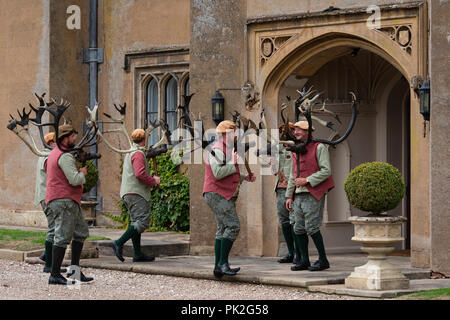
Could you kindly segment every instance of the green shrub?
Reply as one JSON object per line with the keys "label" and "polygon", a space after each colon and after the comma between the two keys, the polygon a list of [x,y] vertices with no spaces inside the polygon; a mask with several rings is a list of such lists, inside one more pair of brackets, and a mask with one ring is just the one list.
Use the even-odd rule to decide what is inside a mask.
{"label": "green shrub", "polygon": [[[88,193],[92,188],[96,186],[97,182],[98,182],[99,174],[98,168],[97,168],[92,160],[88,160],[86,163],[87,169],[86,183],[83,186],[83,193]],[[78,165],[81,169],[82,164],[78,162]]]}
{"label": "green shrub", "polygon": [[[150,229],[157,231],[167,230],[178,231],[188,231],[190,223],[189,211],[190,207],[189,186],[189,180],[185,175],[186,169],[183,173],[178,173],[178,165],[174,164],[171,159],[170,152],[157,157],[158,174],[161,179],[161,184],[156,188],[152,188],[150,200],[151,206],[151,210]],[[151,159],[149,163],[151,174],[154,175],[154,167]]]}
{"label": "green shrub", "polygon": [[130,216],[127,210],[125,205],[121,198],[117,203],[119,206],[121,210],[121,215],[117,216],[110,214],[105,214],[105,216],[121,224],[117,228],[123,229],[127,229],[130,225]]}
{"label": "green shrub", "polygon": [[[156,157],[157,161],[158,175],[161,179],[161,184],[157,187],[152,188],[150,199],[151,209],[149,231],[180,231],[185,232],[189,230],[190,222],[189,211],[190,207],[189,188],[189,179],[185,176],[185,172],[178,174],[178,165],[173,163],[169,152]],[[130,217],[122,200],[117,203],[121,209],[121,216],[105,215],[117,222],[121,223],[121,228],[127,228],[130,224]],[[154,175],[153,159],[149,159],[150,174]],[[123,161],[121,161],[121,173],[122,169]]]}
{"label": "green shrub", "polygon": [[370,212],[374,215],[378,215],[382,212],[394,209],[401,201],[405,192],[405,186],[401,175],[398,169],[387,163],[379,162],[368,162],[358,166],[351,171],[344,184],[344,188],[349,202],[352,206],[364,211]]}

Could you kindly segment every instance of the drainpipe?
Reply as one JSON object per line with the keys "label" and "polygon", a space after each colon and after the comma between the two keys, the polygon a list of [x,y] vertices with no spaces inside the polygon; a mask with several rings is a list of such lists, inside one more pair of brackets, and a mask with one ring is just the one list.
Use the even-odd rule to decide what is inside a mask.
{"label": "drainpipe", "polygon": [[[98,35],[97,29],[98,17],[98,0],[90,0],[89,32],[89,48],[83,48],[83,63],[88,63],[90,68],[89,77],[89,106],[91,110],[95,107],[96,102],[98,99],[98,64],[103,62],[103,48],[98,48],[98,40],[97,42]],[[102,211],[102,197],[99,196],[97,192],[97,186],[91,189],[89,196],[89,200],[98,201],[99,204],[95,207],[95,211]],[[93,154],[98,152],[97,144],[91,146],[89,152]],[[96,166],[98,166],[98,162],[95,158],[94,162]]]}

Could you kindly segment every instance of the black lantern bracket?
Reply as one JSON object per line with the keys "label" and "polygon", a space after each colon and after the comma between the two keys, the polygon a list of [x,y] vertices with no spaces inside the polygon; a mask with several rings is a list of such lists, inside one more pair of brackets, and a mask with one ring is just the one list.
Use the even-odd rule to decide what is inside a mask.
{"label": "black lantern bracket", "polygon": [[420,76],[414,76],[411,80],[411,89],[412,87],[419,101],[419,113],[423,116],[424,120],[424,137],[426,137],[426,122],[431,120],[430,119],[431,104],[430,97],[430,82],[429,78],[425,79]]}

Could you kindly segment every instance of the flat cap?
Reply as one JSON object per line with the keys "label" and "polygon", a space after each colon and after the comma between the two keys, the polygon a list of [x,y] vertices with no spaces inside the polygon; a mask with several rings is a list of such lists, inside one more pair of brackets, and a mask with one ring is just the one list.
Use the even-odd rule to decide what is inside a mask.
{"label": "flat cap", "polygon": [[138,128],[133,131],[131,135],[131,138],[133,142],[141,142],[145,137],[145,130]]}
{"label": "flat cap", "polygon": [[73,133],[78,133],[73,127],[71,124],[65,124],[58,127],[58,139],[60,139],[66,136],[68,136],[72,134]]}
{"label": "flat cap", "polygon": [[51,142],[55,142],[54,136],[55,138],[55,133],[53,132],[49,132],[51,133],[47,133],[44,137],[45,142],[48,144]]}
{"label": "flat cap", "polygon": [[[299,127],[299,128],[304,130],[308,130],[308,128],[309,126],[307,121],[299,121],[294,124],[294,127]],[[316,130],[315,129],[313,125],[312,127],[312,131]]]}
{"label": "flat cap", "polygon": [[221,122],[220,122],[216,128],[216,133],[221,133],[221,134],[229,132],[235,130],[237,127],[236,123],[230,120],[225,120]]}

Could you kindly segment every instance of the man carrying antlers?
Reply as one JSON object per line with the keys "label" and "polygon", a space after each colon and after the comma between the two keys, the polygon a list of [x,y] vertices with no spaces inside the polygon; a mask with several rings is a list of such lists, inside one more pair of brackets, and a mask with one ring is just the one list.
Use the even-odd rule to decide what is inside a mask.
{"label": "man carrying antlers", "polygon": [[[289,176],[292,166],[291,152],[286,149],[286,145],[280,145],[279,148],[278,159],[279,169],[276,175],[277,175],[275,187],[277,212],[281,229],[285,240],[288,251],[287,255],[278,260],[279,263],[292,263],[297,264],[300,259],[299,249],[295,246],[294,239],[294,232],[293,228],[294,222],[294,218],[293,213],[290,213],[286,208],[286,199],[285,195]],[[282,124],[279,128],[280,135],[285,131],[286,124]],[[288,130],[293,130],[294,126],[293,122],[288,122]],[[281,140],[287,140],[284,134],[282,137],[281,135]]]}
{"label": "man carrying antlers", "polygon": [[215,259],[214,276],[219,277],[226,275],[235,275],[241,268],[230,268],[228,258],[230,252],[234,242],[239,234],[240,228],[239,219],[236,210],[236,201],[238,196],[240,183],[244,180],[250,182],[254,182],[256,178],[254,175],[241,175],[239,169],[237,162],[237,153],[233,152],[236,124],[232,121],[227,120],[220,122],[216,129],[218,140],[212,147],[212,151],[209,155],[206,165],[203,192],[204,199],[215,215],[217,226],[214,249],[215,253]]}
{"label": "man carrying antlers", "polygon": [[[45,263],[44,270],[43,268],[44,273],[51,273],[52,255],[52,249],[54,240],[55,228],[55,217],[54,213],[50,210],[45,201],[46,193],[47,174],[45,168],[45,164],[49,156],[45,157],[39,157],[38,160],[36,170],[36,177],[35,194],[34,205],[38,205],[40,204],[47,219],[48,223],[48,229],[46,238],[45,243],[45,249],[44,254],[40,257]],[[47,145],[48,145],[52,148],[56,148],[55,136],[54,132],[50,132],[45,135],[44,139]],[[61,269],[61,272],[66,272],[66,269]]]}
{"label": "man carrying antlers", "polygon": [[[300,249],[301,257],[301,262],[290,268],[293,271],[303,270],[316,271],[321,271],[329,268],[329,263],[326,256],[323,240],[320,230],[323,214],[325,194],[333,188],[334,184],[331,172],[330,159],[328,149],[324,144],[317,142],[311,142],[306,145],[304,149],[298,153],[292,151],[292,163],[293,163],[289,177],[286,193],[286,208],[290,211],[294,211],[295,220],[294,229],[296,246]],[[307,121],[299,121],[294,124],[294,135],[297,140],[303,141],[307,141],[309,125]],[[319,260],[315,262],[312,266],[310,264],[308,250],[308,235],[312,238],[319,254]],[[315,130],[312,125],[312,130]]]}
{"label": "man carrying antlers", "polygon": [[[89,236],[89,231],[88,226],[81,212],[81,200],[83,185],[86,181],[87,169],[86,167],[79,169],[73,155],[69,153],[65,153],[56,146],[50,153],[46,163],[47,181],[47,187],[45,201],[55,217],[55,233],[52,251],[52,261],[51,272],[48,284],[67,284],[67,279],[61,275],[61,267],[68,243],[71,243],[71,266],[77,266],[79,269],[79,264],[82,250],[85,239]],[[69,124],[58,126],[58,143],[65,149],[74,147],[77,137],[77,131]],[[93,278],[87,277],[80,270],[80,278],[81,282],[88,282],[93,280]]]}
{"label": "man carrying antlers", "polygon": [[116,256],[121,262],[125,261],[122,255],[123,249],[123,245],[130,239],[132,239],[134,253],[133,262],[150,262],[154,260],[154,257],[144,255],[141,251],[141,234],[148,228],[150,219],[150,205],[151,187],[161,184],[159,176],[151,176],[144,152],[137,148],[145,146],[145,131],[142,129],[137,129],[132,132],[131,138],[134,147],[136,151],[126,154],[124,159],[120,195],[130,215],[131,222],[129,227],[119,239],[110,243]]}

